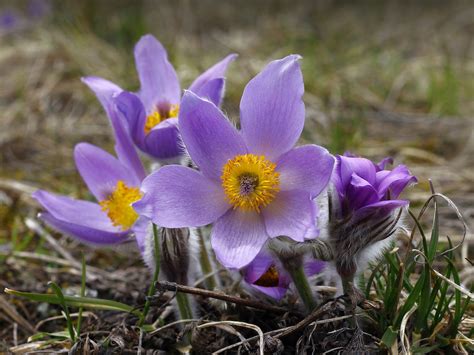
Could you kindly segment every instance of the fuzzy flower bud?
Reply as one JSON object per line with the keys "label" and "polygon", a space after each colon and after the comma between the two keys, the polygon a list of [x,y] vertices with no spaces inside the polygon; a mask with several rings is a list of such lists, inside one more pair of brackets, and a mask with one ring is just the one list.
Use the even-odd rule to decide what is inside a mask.
{"label": "fuzzy flower bud", "polygon": [[330,192],[329,221],[329,241],[333,250],[336,268],[341,278],[352,280],[358,268],[370,259],[380,253],[398,228],[402,215],[403,209],[410,203],[406,200],[399,200],[398,197],[406,186],[417,182],[416,176],[411,175],[405,165],[400,165],[392,170],[385,170],[385,165],[392,160],[387,158],[377,165],[367,159],[349,156],[347,154],[343,156],[336,156],[337,163],[333,178],[334,189]]}
{"label": "fuzzy flower bud", "polygon": [[[180,284],[187,285],[189,281],[191,258],[191,247],[192,231],[187,228],[158,228],[158,234],[160,249],[160,271],[166,280]],[[147,234],[145,243],[143,256],[147,265],[153,272],[155,265],[154,247],[153,232]]]}

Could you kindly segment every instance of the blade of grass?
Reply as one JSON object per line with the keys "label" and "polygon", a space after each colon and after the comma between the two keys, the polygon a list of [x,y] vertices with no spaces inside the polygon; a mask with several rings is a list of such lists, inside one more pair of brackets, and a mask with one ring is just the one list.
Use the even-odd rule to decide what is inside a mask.
{"label": "blade of grass", "polygon": [[[85,296],[86,280],[86,266],[84,254],[82,251],[82,255],[81,262],[82,262],[81,269],[81,285],[80,296],[83,297]],[[78,336],[80,336],[82,317],[83,307],[79,307],[79,313],[77,323],[77,330],[76,332]]]}
{"label": "blade of grass", "polygon": [[72,321],[70,316],[69,309],[65,301],[65,299],[62,291],[60,287],[54,282],[50,281],[47,285],[52,288],[56,294],[60,305],[62,306],[65,317],[66,318],[67,326],[70,338],[72,342],[75,342],[76,336]]}
{"label": "blade of grass", "polygon": [[[94,298],[71,296],[66,296],[63,297],[65,302],[68,306],[75,307],[81,307],[89,309],[119,311],[133,314],[137,316],[141,316],[141,312],[128,305],[116,301]],[[60,304],[60,301],[57,295],[25,292],[19,291],[11,289],[5,288],[4,292],[8,294],[26,298],[32,301],[39,302],[44,302],[52,304]]]}

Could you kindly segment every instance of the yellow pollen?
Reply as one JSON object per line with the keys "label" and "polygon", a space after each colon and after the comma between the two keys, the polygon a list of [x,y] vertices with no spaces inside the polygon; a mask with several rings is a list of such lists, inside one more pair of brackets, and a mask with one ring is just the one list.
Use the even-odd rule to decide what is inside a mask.
{"label": "yellow pollen", "polygon": [[137,201],[142,197],[138,187],[128,187],[123,181],[119,180],[114,191],[110,194],[108,198],[100,202],[99,203],[103,211],[107,212],[107,214],[113,225],[119,227],[124,231],[129,229],[134,224],[138,217],[138,215],[130,204]]}
{"label": "yellow pollen", "polygon": [[153,111],[150,115],[147,116],[144,129],[146,135],[147,134],[157,125],[163,121],[169,118],[171,118],[178,117],[179,111],[179,105],[175,104],[169,107],[169,109],[165,110],[157,110]]}
{"label": "yellow pollen", "polygon": [[260,212],[261,207],[264,207],[273,201],[279,189],[279,172],[275,171],[276,165],[264,157],[251,154],[244,155],[239,155],[228,161],[224,166],[221,178],[224,191],[228,200],[234,207],[234,209],[239,208],[246,211],[253,211]]}
{"label": "yellow pollen", "polygon": [[279,274],[276,267],[273,264],[258,280],[253,283],[256,285],[266,287],[277,287],[279,284]]}

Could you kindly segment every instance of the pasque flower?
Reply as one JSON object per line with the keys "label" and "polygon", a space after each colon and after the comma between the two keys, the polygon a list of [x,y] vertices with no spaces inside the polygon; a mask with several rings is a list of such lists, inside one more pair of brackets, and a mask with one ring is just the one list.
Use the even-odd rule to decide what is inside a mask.
{"label": "pasque flower", "polygon": [[324,148],[314,145],[309,145],[293,148],[303,130],[305,109],[302,99],[304,87],[297,55],[291,55],[280,60],[273,61],[259,74],[249,82],[244,91],[240,105],[241,132],[236,129],[213,102],[199,97],[190,91],[184,92],[179,115],[179,127],[186,150],[200,171],[178,165],[168,165],[147,177],[142,184],[143,198],[133,205],[138,213],[152,219],[158,225],[170,228],[201,226],[214,223],[211,235],[211,244],[220,262],[226,267],[241,268],[252,261],[269,238],[285,235],[297,241],[303,241],[305,233],[314,223],[316,217],[312,200],[327,187],[335,160]]}
{"label": "pasque flower", "polygon": [[392,161],[388,157],[377,165],[367,159],[347,155],[338,157],[333,177],[334,189],[332,193],[329,229],[329,239],[334,255],[333,259],[337,270],[344,283],[351,282],[358,269],[363,269],[369,261],[381,253],[399,226],[404,206],[408,205],[410,201],[398,199],[402,191],[409,185],[417,182],[416,177],[410,174],[406,166],[400,165],[392,170],[385,170],[386,165]]}
{"label": "pasque flower", "polygon": [[[241,271],[244,277],[244,281],[250,286],[255,289],[277,300],[283,298],[290,286],[291,282],[291,277],[278,260],[270,255],[269,253],[262,251],[256,256],[254,260]],[[306,260],[304,263],[304,271],[307,276],[311,276],[320,273],[324,268],[325,262],[317,260]]]}
{"label": "pasque flower", "polygon": [[[178,157],[184,153],[178,130],[178,114],[180,109],[181,93],[180,84],[176,72],[167,57],[167,52],[158,40],[151,35],[145,35],[137,43],[134,50],[136,66],[141,86],[140,90],[135,94],[126,92],[129,95],[123,95],[125,102],[119,105],[124,113],[129,125],[129,131],[134,142],[139,149],[157,159],[170,159]],[[231,54],[210,68],[198,77],[191,85],[189,89],[198,95],[208,99],[219,106],[223,95],[225,81],[224,77],[228,64],[234,60],[237,55]],[[98,94],[98,91],[119,93],[123,91],[120,87],[107,80],[96,77],[87,77],[82,80]],[[133,106],[129,107],[131,101]]]}
{"label": "pasque flower", "polygon": [[115,149],[118,158],[95,146],[87,143],[80,143],[75,147],[74,156],[76,166],[84,181],[93,195],[97,199],[98,203],[82,200],[78,200],[41,190],[36,191],[33,196],[44,208],[46,212],[40,213],[40,218],[52,227],[83,242],[102,245],[118,244],[129,240],[134,235],[141,251],[144,251],[144,241],[149,221],[140,217],[130,205],[141,198],[140,185],[145,176],[145,172],[120,116],[113,101],[112,92],[107,95],[103,93],[99,98],[108,114],[114,130],[116,141]]}
{"label": "pasque flower", "polygon": [[357,219],[373,213],[383,216],[395,209],[408,205],[409,201],[397,199],[406,186],[417,181],[416,177],[411,175],[406,166],[400,165],[392,170],[385,170],[385,166],[392,161],[388,157],[378,164],[375,164],[369,160],[364,158],[345,155],[344,156],[336,156],[337,162],[335,172],[333,176],[334,186],[336,190],[340,207],[337,211],[339,218],[343,218],[353,214]]}

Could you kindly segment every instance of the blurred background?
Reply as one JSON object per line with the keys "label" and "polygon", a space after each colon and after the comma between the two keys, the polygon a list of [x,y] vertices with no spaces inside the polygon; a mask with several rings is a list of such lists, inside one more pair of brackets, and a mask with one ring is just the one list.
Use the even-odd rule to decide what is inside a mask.
{"label": "blurred background", "polygon": [[[70,281],[62,269],[44,268],[30,260],[39,260],[37,254],[47,255],[54,238],[47,243],[36,235],[48,236],[33,223],[38,207],[28,195],[38,187],[82,198],[91,198],[74,167],[72,152],[75,143],[87,141],[112,151],[113,143],[108,120],[95,97],[80,80],[81,76],[96,75],[111,80],[129,91],[139,88],[133,57],[133,46],[143,34],[152,33],[164,44],[177,71],[184,89],[204,70],[233,51],[240,56],[229,68],[224,109],[237,123],[239,102],[245,84],[270,61],[294,53],[300,54],[306,89],[305,97],[307,116],[302,143],[314,142],[325,146],[335,153],[351,152],[377,159],[389,155],[394,156],[397,164],[404,163],[419,177],[419,184],[407,193],[415,209],[430,196],[428,178],[432,179],[436,189],[452,198],[474,230],[474,5],[472,1],[290,1],[134,0],[96,1],[0,0],[0,286],[43,291],[48,280]],[[129,274],[111,279],[129,284],[114,285],[99,283],[94,286],[101,292],[122,292],[124,298],[138,296],[129,292],[144,286],[146,273],[138,273],[130,265],[143,269],[137,258],[133,260],[100,250],[94,250],[87,254],[87,262]],[[462,238],[459,223],[453,210],[443,209],[443,235],[451,236],[456,244]],[[75,257],[78,252],[73,241],[60,239],[58,249],[66,242]],[[465,258],[473,238],[470,233],[461,254]],[[4,259],[12,249],[18,259]]]}

